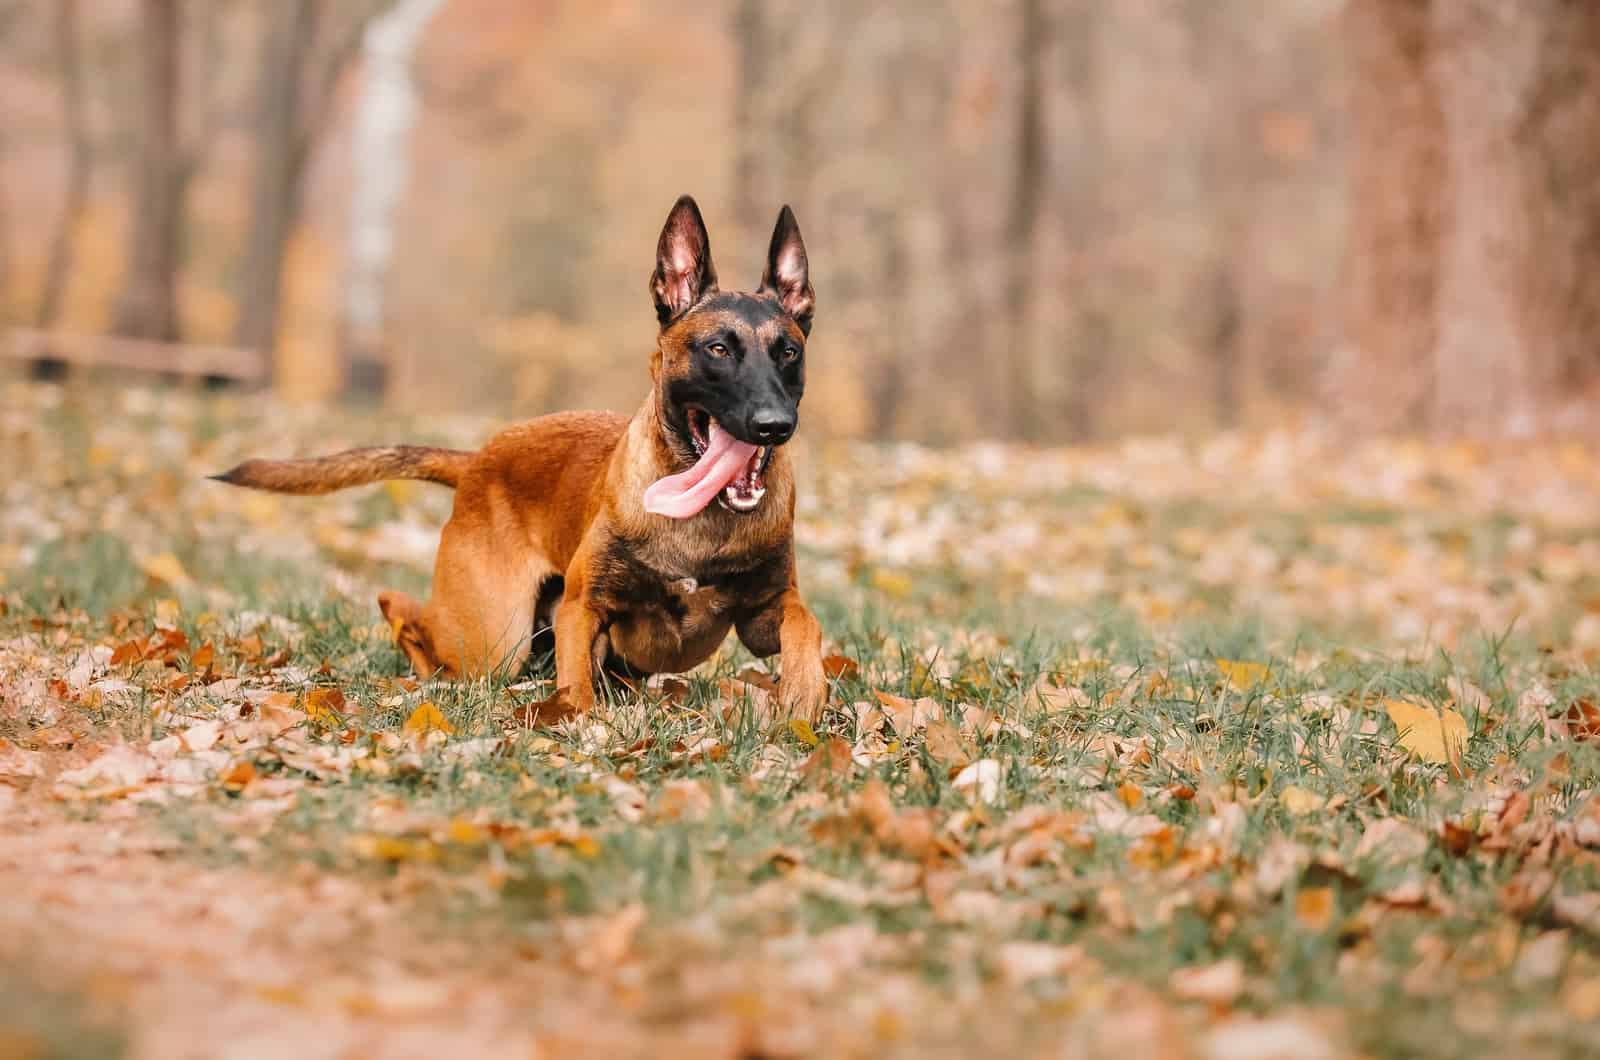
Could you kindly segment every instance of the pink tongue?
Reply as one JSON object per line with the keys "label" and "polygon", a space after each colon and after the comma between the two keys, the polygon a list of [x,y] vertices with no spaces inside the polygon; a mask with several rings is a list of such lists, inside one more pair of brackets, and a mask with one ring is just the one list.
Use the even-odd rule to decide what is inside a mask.
{"label": "pink tongue", "polygon": [[740,474],[756,450],[755,446],[736,440],[713,420],[709,423],[709,436],[706,450],[693,467],[683,472],[659,479],[647,488],[643,496],[644,507],[647,512],[680,519],[691,517],[701,511]]}

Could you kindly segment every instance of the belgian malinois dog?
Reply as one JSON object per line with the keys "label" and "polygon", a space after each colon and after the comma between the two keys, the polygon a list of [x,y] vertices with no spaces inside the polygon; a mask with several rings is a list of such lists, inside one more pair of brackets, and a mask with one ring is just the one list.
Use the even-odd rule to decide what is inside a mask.
{"label": "belgian malinois dog", "polygon": [[377,599],[403,650],[419,675],[474,676],[521,671],[535,633],[554,626],[557,693],[534,718],[543,724],[591,708],[601,667],[635,676],[691,670],[717,650],[731,628],[756,656],[781,655],[780,705],[794,716],[815,720],[827,698],[819,625],[798,592],[793,534],[795,487],[786,444],[796,431],[814,299],[802,235],[788,205],[779,212],[760,287],[755,293],[720,292],[704,221],[692,197],[676,202],[662,230],[650,284],[660,328],[651,362],[652,391],[632,418],[605,412],[559,412],[504,430],[476,452],[409,446],[358,449],[316,459],[245,462],[217,478],[233,485],[293,494],[319,494],[389,479],[422,479],[456,488],[453,512],[442,533],[429,602],[390,590]]}

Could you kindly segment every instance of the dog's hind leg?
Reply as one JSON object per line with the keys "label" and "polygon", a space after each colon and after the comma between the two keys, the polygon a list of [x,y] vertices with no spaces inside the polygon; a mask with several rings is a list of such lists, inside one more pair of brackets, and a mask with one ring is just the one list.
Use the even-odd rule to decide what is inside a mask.
{"label": "dog's hind leg", "polygon": [[[513,677],[522,669],[529,652],[540,585],[556,571],[539,549],[511,547],[488,521],[453,518],[444,528],[435,567],[431,599],[409,617],[427,648],[427,657],[452,677],[476,677],[491,674]],[[402,646],[415,663],[418,657],[402,641]]]}
{"label": "dog's hind leg", "polygon": [[434,652],[423,617],[424,607],[407,593],[391,590],[379,593],[378,604],[394,635],[396,643],[407,657],[418,674],[425,677],[448,669]]}

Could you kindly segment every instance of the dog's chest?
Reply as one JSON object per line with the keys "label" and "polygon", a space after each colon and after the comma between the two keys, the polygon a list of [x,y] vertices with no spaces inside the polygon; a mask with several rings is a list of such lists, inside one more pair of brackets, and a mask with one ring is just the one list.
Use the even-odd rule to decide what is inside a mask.
{"label": "dog's chest", "polygon": [[787,553],[751,556],[742,552],[699,554],[669,547],[617,539],[607,549],[596,567],[593,594],[604,609],[618,618],[647,619],[690,636],[705,626],[736,620],[740,614],[767,601],[787,583]]}

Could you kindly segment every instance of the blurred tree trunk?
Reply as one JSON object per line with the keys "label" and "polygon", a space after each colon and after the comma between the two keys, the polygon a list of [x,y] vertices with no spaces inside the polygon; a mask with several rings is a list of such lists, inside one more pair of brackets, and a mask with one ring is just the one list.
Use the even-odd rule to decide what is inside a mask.
{"label": "blurred tree trunk", "polygon": [[766,184],[761,161],[770,149],[763,117],[772,70],[768,50],[764,0],[737,0],[734,7],[732,26],[738,62],[738,73],[734,102],[735,166],[734,179],[734,211],[742,240],[753,245],[763,233],[763,225],[772,223],[766,214],[776,208],[762,202]]}
{"label": "blurred tree trunk", "polygon": [[394,212],[404,192],[410,168],[409,134],[416,108],[411,65],[421,34],[444,0],[401,0],[368,27],[362,37],[363,80],[351,137],[353,180],[349,226],[348,265],[341,336],[346,372],[345,391],[365,395],[381,395],[386,388],[388,371],[384,347],[385,289],[395,241]]}
{"label": "blurred tree trunk", "polygon": [[[91,180],[92,150],[85,108],[77,0],[57,0],[54,22],[55,49],[62,103],[62,124],[68,147],[66,180],[62,206],[51,237],[40,300],[35,318],[35,326],[43,331],[53,327],[59,316],[72,266],[74,243],[87,202]],[[31,371],[35,378],[56,378],[63,372],[63,362],[52,358],[41,358],[33,362]]]}
{"label": "blurred tree trunk", "polygon": [[1432,8],[1433,58],[1445,126],[1452,209],[1441,234],[1433,423],[1444,430],[1506,430],[1523,435],[1548,426],[1583,386],[1600,378],[1600,4],[1570,0],[1436,0]]}
{"label": "blurred tree trunk", "polygon": [[142,94],[137,134],[138,158],[127,272],[115,312],[113,330],[124,336],[174,342],[178,336],[176,280],[180,260],[184,166],[179,141],[178,116],[180,73],[180,0],[142,0],[140,22],[140,53]]}
{"label": "blurred tree trunk", "polygon": [[285,248],[296,213],[306,152],[300,132],[301,95],[305,64],[311,53],[319,10],[318,0],[275,0],[263,41],[257,77],[255,129],[255,175],[250,200],[250,224],[237,298],[239,311],[234,334],[235,344],[271,354],[275,346]]}
{"label": "blurred tree trunk", "polygon": [[1224,428],[1236,425],[1240,420],[1243,385],[1243,338],[1244,308],[1239,275],[1244,254],[1251,180],[1246,162],[1257,149],[1240,135],[1249,108],[1229,65],[1236,62],[1237,38],[1230,35],[1231,23],[1240,17],[1238,11],[1215,0],[1189,0],[1182,9],[1190,39],[1195,83],[1214,86],[1204,97],[1204,125],[1196,158],[1204,198],[1211,210],[1209,241],[1205,263],[1197,279],[1196,346],[1203,352],[1210,375],[1214,422]]}
{"label": "blurred tree trunk", "polygon": [[1432,367],[1438,321],[1438,256],[1448,195],[1443,118],[1431,68],[1430,0],[1350,0],[1344,18],[1350,63],[1351,114],[1349,248],[1345,289],[1346,349],[1333,371],[1337,396],[1353,419],[1381,428],[1417,425],[1434,382]]}
{"label": "blurred tree trunk", "polygon": [[1061,180],[1061,207],[1073,264],[1071,271],[1072,329],[1068,343],[1063,424],[1066,441],[1081,443],[1093,439],[1100,425],[1096,399],[1103,400],[1109,373],[1109,348],[1115,337],[1104,268],[1093,261],[1106,237],[1104,173],[1103,160],[1109,154],[1101,79],[1099,33],[1103,18],[1095,0],[1075,0],[1064,9],[1060,37],[1066,46],[1067,83],[1071,90],[1079,134],[1068,155],[1068,171]]}
{"label": "blurred tree trunk", "polygon": [[1333,376],[1336,393],[1350,411],[1378,426],[1479,433],[1528,432],[1551,426],[1581,388],[1600,382],[1600,361],[1594,338],[1600,327],[1600,148],[1600,5],[1552,0],[1351,0],[1346,17],[1353,67],[1350,251],[1346,281],[1346,351]]}
{"label": "blurred tree trunk", "polygon": [[1038,232],[1041,219],[1046,159],[1044,136],[1042,57],[1046,45],[1042,0],[1022,0],[1016,45],[1021,77],[1017,105],[1012,184],[1006,232],[1008,258],[1005,309],[1007,317],[1008,420],[1011,437],[1030,440],[1037,434],[1034,359],[1034,324],[1038,271]]}

